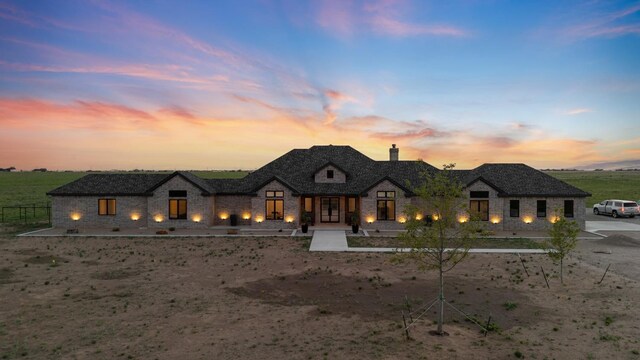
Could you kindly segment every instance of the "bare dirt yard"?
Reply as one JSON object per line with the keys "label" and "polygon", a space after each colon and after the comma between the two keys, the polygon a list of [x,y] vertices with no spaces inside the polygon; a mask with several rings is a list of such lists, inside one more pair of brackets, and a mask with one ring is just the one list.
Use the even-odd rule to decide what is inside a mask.
{"label": "bare dirt yard", "polygon": [[[569,259],[563,287],[557,277],[557,267],[544,255],[523,255],[529,276],[516,255],[474,255],[446,275],[446,291],[450,302],[485,322],[491,313],[493,330],[486,337],[472,324],[448,308],[445,329],[450,336],[440,337],[429,335],[436,313],[431,310],[411,332],[412,341],[404,339],[401,314],[407,298],[414,309],[436,298],[436,273],[415,271],[414,266],[390,264],[390,254],[338,253],[308,253],[308,238],[197,238],[28,238],[0,237],[0,359],[26,358],[53,359],[455,359],[515,358],[540,359],[640,359],[639,282],[611,271],[598,286],[603,269],[575,259]],[[541,268],[550,275],[550,289],[546,287]]]}

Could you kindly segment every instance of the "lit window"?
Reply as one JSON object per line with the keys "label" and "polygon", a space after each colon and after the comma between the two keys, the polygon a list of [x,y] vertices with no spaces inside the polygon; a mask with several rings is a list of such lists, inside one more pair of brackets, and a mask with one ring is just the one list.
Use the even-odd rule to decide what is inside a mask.
{"label": "lit window", "polygon": [[116,215],[116,200],[114,199],[99,199],[99,215]]}
{"label": "lit window", "polygon": [[395,191],[377,191],[377,197],[382,199],[377,200],[377,220],[395,220]]}
{"label": "lit window", "polygon": [[284,191],[266,191],[266,219],[269,220],[284,220],[284,200],[280,198],[284,197]]}
{"label": "lit window", "polygon": [[475,217],[482,221],[489,221],[489,200],[470,200],[470,214]]}
{"label": "lit window", "polygon": [[169,219],[187,219],[187,199],[169,199]]}

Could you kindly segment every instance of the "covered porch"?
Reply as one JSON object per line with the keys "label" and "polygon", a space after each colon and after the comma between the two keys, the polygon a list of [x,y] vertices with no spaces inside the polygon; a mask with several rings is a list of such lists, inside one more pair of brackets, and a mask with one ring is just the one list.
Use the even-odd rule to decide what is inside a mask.
{"label": "covered porch", "polygon": [[358,214],[361,207],[361,200],[359,196],[331,195],[305,195],[300,197],[300,208],[299,218],[304,219],[303,214],[307,213],[311,220],[310,226],[321,228],[322,227],[335,228],[339,226],[350,226],[352,223],[352,218],[354,214]]}

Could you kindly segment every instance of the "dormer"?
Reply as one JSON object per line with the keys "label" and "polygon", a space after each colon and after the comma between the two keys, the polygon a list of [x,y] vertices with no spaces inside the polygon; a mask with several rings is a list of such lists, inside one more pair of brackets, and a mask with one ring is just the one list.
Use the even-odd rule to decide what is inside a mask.
{"label": "dormer", "polygon": [[347,173],[341,169],[336,165],[330,162],[328,162],[320,167],[314,174],[314,178],[316,183],[346,183]]}

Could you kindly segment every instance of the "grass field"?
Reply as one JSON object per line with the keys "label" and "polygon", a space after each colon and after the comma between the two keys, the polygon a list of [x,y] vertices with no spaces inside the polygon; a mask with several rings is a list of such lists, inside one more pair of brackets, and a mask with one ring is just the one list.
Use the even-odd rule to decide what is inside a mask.
{"label": "grass field", "polygon": [[547,173],[572,185],[591,193],[591,197],[587,199],[587,206],[590,207],[595,203],[608,199],[640,200],[640,171],[552,171]]}
{"label": "grass field", "polygon": [[[27,205],[45,205],[51,201],[45,193],[60,186],[75,180],[87,174],[88,173],[82,172],[0,172],[0,206]],[[247,172],[243,171],[196,171],[195,174],[204,178],[240,178],[246,176]],[[19,221],[19,214],[17,209],[7,209],[5,212],[5,222],[14,222]],[[33,214],[30,210],[28,222],[37,222],[46,221],[47,215],[45,210],[37,210],[35,218],[31,218]]]}

